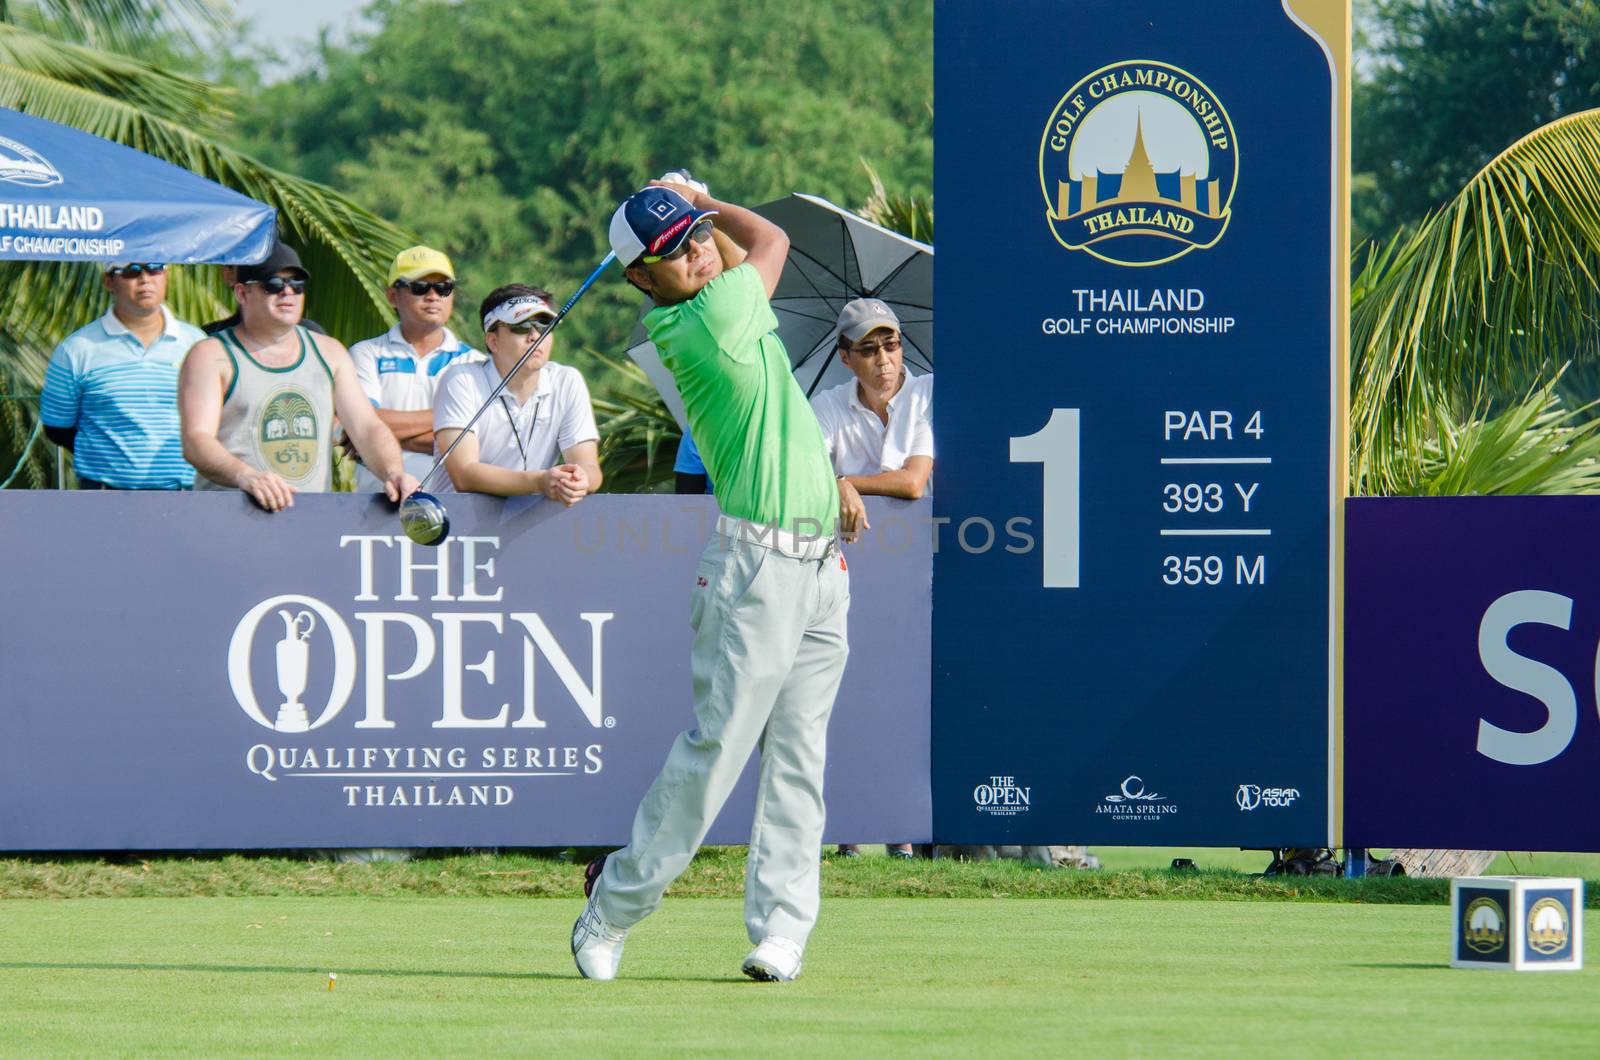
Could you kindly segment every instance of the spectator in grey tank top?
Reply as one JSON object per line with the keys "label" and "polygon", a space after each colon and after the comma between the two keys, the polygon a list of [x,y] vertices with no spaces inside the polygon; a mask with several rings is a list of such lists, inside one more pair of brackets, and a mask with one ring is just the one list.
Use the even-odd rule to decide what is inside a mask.
{"label": "spectator in grey tank top", "polygon": [[178,388],[184,455],[197,471],[196,489],[241,489],[268,512],[293,506],[295,492],[328,490],[332,420],[336,414],[367,466],[376,471],[391,502],[398,502],[418,488],[418,480],[404,469],[400,447],[366,398],[346,348],[331,337],[313,336],[301,325],[309,276],[293,248],[279,242],[263,264],[239,267],[233,289],[240,308],[240,323],[194,345],[184,363]]}

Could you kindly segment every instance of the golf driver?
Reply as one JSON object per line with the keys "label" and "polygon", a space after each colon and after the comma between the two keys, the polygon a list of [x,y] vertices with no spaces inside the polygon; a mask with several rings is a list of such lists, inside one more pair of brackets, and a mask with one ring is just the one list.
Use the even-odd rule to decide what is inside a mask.
{"label": "golf driver", "polygon": [[446,508],[437,497],[425,491],[426,486],[440,472],[449,456],[482,415],[497,399],[534,351],[559,324],[573,306],[603,272],[617,258],[614,252],[608,254],[559,310],[499,383],[446,450],[442,453],[419,483],[419,488],[400,505],[399,516],[403,532],[412,541],[425,546],[436,546],[448,536],[449,520]]}

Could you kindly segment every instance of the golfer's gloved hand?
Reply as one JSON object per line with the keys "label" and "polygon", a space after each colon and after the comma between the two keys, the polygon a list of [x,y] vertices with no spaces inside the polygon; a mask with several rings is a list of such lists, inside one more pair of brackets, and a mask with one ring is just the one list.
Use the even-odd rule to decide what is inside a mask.
{"label": "golfer's gloved hand", "polygon": [[668,172],[658,179],[660,183],[682,185],[702,194],[709,194],[708,186],[705,182],[695,179],[687,169],[679,169]]}

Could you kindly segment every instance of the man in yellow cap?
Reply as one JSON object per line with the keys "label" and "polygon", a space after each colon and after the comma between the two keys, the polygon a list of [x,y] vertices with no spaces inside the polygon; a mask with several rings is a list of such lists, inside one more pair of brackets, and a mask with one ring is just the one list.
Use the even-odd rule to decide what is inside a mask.
{"label": "man in yellow cap", "polygon": [[[415,246],[399,252],[389,270],[386,294],[400,321],[384,334],[355,343],[349,350],[362,388],[403,448],[407,471],[420,478],[432,467],[434,448],[432,409],[436,386],[445,368],[455,363],[484,360],[484,355],[456,337],[446,325],[453,310],[457,280],[451,260],[443,253],[427,246]],[[358,473],[358,490],[372,490],[372,474],[363,467]]]}

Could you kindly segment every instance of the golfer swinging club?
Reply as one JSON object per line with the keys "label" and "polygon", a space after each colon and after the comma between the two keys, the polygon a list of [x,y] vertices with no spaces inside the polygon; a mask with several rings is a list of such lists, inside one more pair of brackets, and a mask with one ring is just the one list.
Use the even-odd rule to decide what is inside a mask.
{"label": "golfer swinging club", "polygon": [[848,574],[834,531],[836,520],[848,540],[865,524],[862,502],[848,482],[837,482],[815,417],[793,375],[769,300],[783,269],[790,241],[781,229],[749,210],[715,200],[698,187],[657,182],[627,198],[611,218],[610,242],[630,281],[656,302],[643,322],[678,387],[723,513],[698,565],[691,604],[694,727],[680,734],[636,812],[628,846],[590,864],[584,885],[590,899],[573,929],[572,950],[580,973],[591,979],[615,978],[628,931],[657,907],[667,887],[689,864],[755,747],[761,747],[759,779],[747,864],[745,920],[754,949],[742,964],[744,974],[761,981],[790,981],[800,974],[804,947],[818,915],[826,728],[847,656]]}

